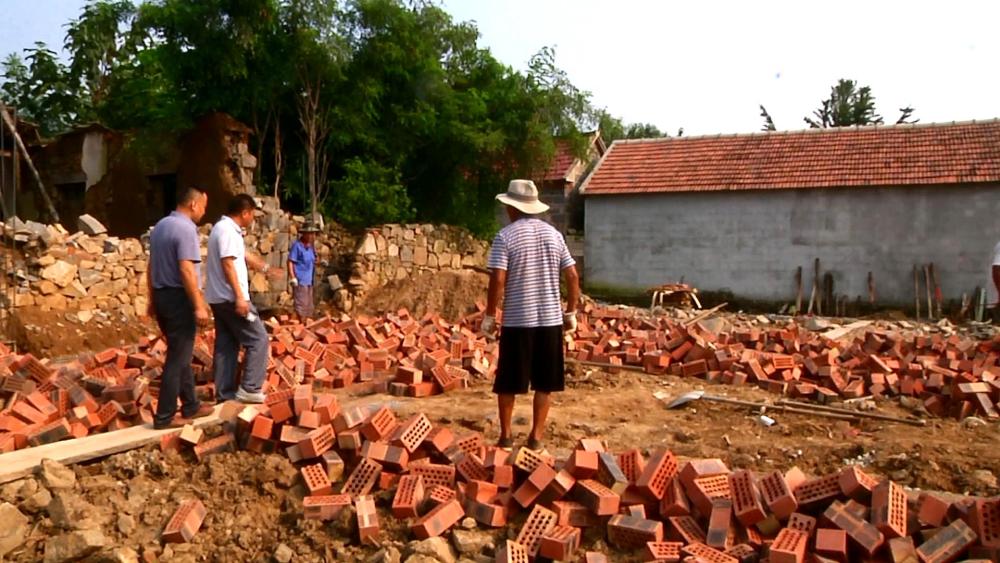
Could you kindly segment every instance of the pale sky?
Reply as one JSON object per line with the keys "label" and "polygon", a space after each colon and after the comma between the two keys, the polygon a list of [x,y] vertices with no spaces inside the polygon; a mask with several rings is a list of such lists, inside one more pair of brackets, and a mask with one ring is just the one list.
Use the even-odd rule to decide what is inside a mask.
{"label": "pale sky", "polygon": [[[995,32],[1000,10],[999,1],[895,1],[879,0],[830,2],[613,0],[443,0],[443,6],[458,20],[475,20],[482,36],[479,42],[503,62],[523,70],[530,56],[545,45],[556,46],[558,63],[579,88],[592,92],[594,103],[629,121],[650,122],[671,133],[683,126],[686,135],[751,132],[761,128],[758,104],[765,104],[780,129],[797,129],[839,78],[852,78],[872,87],[880,113],[891,123],[902,106],[913,105],[921,122],[1000,118],[1000,33]],[[78,14],[84,0],[0,0],[5,16],[0,28],[0,55],[21,49],[40,39],[61,46],[66,21]]]}

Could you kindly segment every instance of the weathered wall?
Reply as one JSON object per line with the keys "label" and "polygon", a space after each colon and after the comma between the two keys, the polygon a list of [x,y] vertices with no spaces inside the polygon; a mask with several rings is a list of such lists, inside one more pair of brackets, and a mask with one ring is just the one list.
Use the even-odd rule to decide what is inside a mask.
{"label": "weathered wall", "polygon": [[990,252],[1000,235],[1000,184],[977,186],[937,186],[902,188],[821,189],[741,192],[711,192],[626,196],[592,196],[586,198],[586,277],[588,285],[641,289],[681,279],[703,290],[728,290],[740,297],[771,300],[794,300],[796,267],[803,267],[806,300],[812,283],[813,260],[818,257],[823,271],[833,272],[835,293],[850,297],[867,296],[867,273],[874,273],[878,303],[911,304],[914,298],[912,265],[934,262],[946,300],[984,285]]}

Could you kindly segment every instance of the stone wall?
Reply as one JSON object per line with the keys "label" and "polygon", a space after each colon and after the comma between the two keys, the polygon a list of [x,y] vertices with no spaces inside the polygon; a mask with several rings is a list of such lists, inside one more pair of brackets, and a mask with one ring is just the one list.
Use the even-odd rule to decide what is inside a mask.
{"label": "stone wall", "polygon": [[[60,226],[16,221],[2,226],[6,241],[14,240],[21,251],[7,279],[17,285],[14,306],[35,306],[45,310],[66,311],[85,323],[95,318],[106,323],[117,316],[132,317],[145,312],[148,298],[145,274],[148,254],[148,233],[140,239],[109,236],[101,224],[91,218],[81,218],[78,231],[70,234]],[[357,298],[391,281],[430,271],[484,267],[488,245],[461,228],[426,225],[389,225],[359,233],[353,233],[336,224],[327,224],[316,240],[317,266],[315,285],[317,298],[348,312]],[[304,218],[281,211],[273,198],[261,198],[264,207],[245,239],[249,250],[260,255],[273,267],[285,271],[289,246],[296,238]],[[285,278],[270,280],[261,273],[251,273],[250,288],[253,302],[263,310],[292,307],[291,294]],[[203,258],[211,225],[206,224],[199,227]],[[0,299],[8,300],[6,292]]]}
{"label": "stone wall", "polygon": [[424,272],[470,268],[484,269],[489,244],[477,239],[464,229],[449,226],[389,224],[366,231],[357,250],[348,285],[353,294],[360,294],[393,281],[405,279]]}

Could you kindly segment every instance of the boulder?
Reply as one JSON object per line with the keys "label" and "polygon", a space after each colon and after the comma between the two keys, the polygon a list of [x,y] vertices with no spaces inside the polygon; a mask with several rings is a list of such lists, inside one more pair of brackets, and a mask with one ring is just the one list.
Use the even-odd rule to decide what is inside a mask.
{"label": "boulder", "polygon": [[94,236],[107,233],[107,229],[102,223],[92,216],[88,214],[85,214],[78,217],[77,222],[77,228],[85,234],[90,236]]}
{"label": "boulder", "polygon": [[39,472],[39,476],[43,484],[50,489],[72,489],[76,484],[76,474],[72,469],[56,461],[49,459],[42,459],[41,466]]}
{"label": "boulder", "polygon": [[100,530],[92,529],[71,532],[47,539],[44,546],[44,563],[59,563],[77,560],[94,553],[106,545],[106,538]]}
{"label": "boulder", "polygon": [[17,507],[9,503],[0,504],[0,560],[15,549],[21,546],[25,542],[29,529],[29,521],[27,517],[19,511]]}
{"label": "boulder", "polygon": [[77,273],[77,266],[61,260],[57,261],[43,269],[41,273],[42,278],[51,282],[61,288],[68,286],[74,279]]}

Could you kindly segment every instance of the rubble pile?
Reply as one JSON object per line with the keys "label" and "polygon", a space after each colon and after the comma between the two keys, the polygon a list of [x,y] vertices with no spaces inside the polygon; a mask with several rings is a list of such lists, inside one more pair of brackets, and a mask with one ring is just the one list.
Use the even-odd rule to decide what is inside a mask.
{"label": "rubble pile", "polygon": [[[470,331],[468,323],[453,325],[432,314],[415,320],[405,311],[379,318],[362,317],[337,321],[327,317],[306,325],[272,318],[266,323],[271,336],[271,353],[265,390],[287,389],[304,383],[318,389],[333,389],[354,386],[355,390],[421,397],[465,387],[470,378],[490,379],[496,367],[496,345]],[[58,365],[37,359],[30,354],[16,355],[0,345],[0,453],[135,425],[152,423],[166,346],[164,339],[152,336],[127,349],[113,348]],[[205,401],[216,401],[212,371],[213,333],[201,334],[195,346],[192,367],[199,396]]]}

